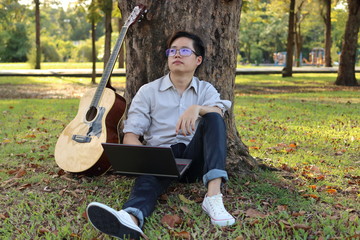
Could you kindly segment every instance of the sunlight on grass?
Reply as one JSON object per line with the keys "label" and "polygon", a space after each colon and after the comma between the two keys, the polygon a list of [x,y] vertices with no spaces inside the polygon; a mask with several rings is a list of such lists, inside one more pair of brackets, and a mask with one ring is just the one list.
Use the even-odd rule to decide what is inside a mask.
{"label": "sunlight on grass", "polygon": [[[215,228],[201,208],[201,201],[206,192],[201,182],[189,185],[178,183],[171,186],[170,190],[163,195],[153,215],[146,220],[144,231],[151,239],[174,239],[174,233],[186,232],[194,239],[355,239],[359,232],[360,221],[359,217],[360,201],[359,181],[360,171],[360,121],[359,117],[360,101],[359,87],[336,87],[332,84],[337,74],[300,74],[285,79],[275,75],[238,76],[234,105],[236,127],[243,141],[249,148],[250,154],[266,165],[276,168],[280,171],[263,171],[254,169],[255,176],[243,175],[237,163],[228,164],[229,181],[223,189],[225,206],[237,220],[234,226],[223,228]],[[87,177],[80,175],[65,173],[55,164],[54,147],[60,133],[75,116],[78,110],[79,98],[68,99],[1,99],[0,104],[0,190],[0,216],[2,223],[0,234],[4,239],[105,239],[106,237],[95,230],[87,220],[85,214],[86,205],[92,201],[102,202],[119,210],[128,196],[135,178],[109,173],[99,177]],[[90,84],[90,79],[85,78],[27,77],[2,77],[0,81],[0,87],[5,88],[9,85],[25,84],[37,87],[61,85],[80,87]],[[177,215],[183,222],[170,229],[161,222],[164,215]],[[116,84],[125,84],[125,78],[111,78]],[[190,202],[184,201],[180,194]]]}
{"label": "sunlight on grass", "polygon": [[[336,73],[306,73],[300,74],[293,74],[293,77],[289,78],[283,78],[278,74],[260,75],[262,74],[256,75],[240,75],[236,76],[235,83],[240,85],[263,86],[315,86],[317,87],[325,85],[333,85],[336,79],[337,75]],[[357,79],[360,79],[360,73],[356,73]]]}

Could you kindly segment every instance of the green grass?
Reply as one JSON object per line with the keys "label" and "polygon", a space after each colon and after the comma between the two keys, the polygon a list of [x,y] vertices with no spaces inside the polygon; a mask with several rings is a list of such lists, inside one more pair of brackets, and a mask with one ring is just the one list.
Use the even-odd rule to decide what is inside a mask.
{"label": "green grass", "polygon": [[[234,111],[237,127],[243,141],[250,149],[252,155],[261,159],[265,164],[283,170],[278,172],[256,171],[256,177],[244,176],[239,173],[237,164],[232,163],[228,165],[230,180],[224,189],[225,205],[237,219],[236,225],[222,229],[211,225],[208,218],[201,209],[201,201],[205,191],[201,183],[188,185],[174,184],[160,201],[153,215],[147,219],[144,230],[150,239],[172,239],[181,234],[189,235],[193,239],[342,239],[359,237],[360,232],[359,205],[360,125],[359,115],[360,103],[359,88],[338,87],[332,86],[337,74],[296,74],[294,78],[284,79],[277,75],[238,76]],[[86,205],[92,201],[99,201],[118,209],[125,202],[134,179],[109,173],[99,177],[86,177],[62,173],[54,160],[54,147],[61,130],[75,117],[80,99],[1,99],[0,104],[0,219],[1,223],[0,236],[4,239],[111,239],[95,231],[84,215]],[[79,78],[21,78],[1,77],[0,88],[16,84],[46,85],[55,86],[59,84],[88,85]],[[182,222],[171,228],[161,223],[164,215],[178,215]]]}

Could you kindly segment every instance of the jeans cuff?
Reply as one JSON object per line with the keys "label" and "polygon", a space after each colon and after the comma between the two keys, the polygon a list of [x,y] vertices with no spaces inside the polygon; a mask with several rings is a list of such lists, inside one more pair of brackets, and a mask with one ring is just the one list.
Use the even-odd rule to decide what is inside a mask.
{"label": "jeans cuff", "polygon": [[131,207],[127,207],[129,208],[122,209],[128,213],[133,215],[138,219],[139,223],[139,227],[142,228],[144,223],[144,219],[142,211],[136,208]]}
{"label": "jeans cuff", "polygon": [[217,169],[213,169],[209,171],[203,176],[203,182],[206,188],[208,183],[208,182],[214,179],[218,178],[222,178],[224,182],[228,181],[228,175],[226,171],[224,170]]}

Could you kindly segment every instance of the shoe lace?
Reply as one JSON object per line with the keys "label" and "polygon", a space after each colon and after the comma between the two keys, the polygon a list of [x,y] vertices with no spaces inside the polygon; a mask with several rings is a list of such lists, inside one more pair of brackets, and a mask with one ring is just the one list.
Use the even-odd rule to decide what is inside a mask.
{"label": "shoe lace", "polygon": [[214,214],[215,215],[219,215],[228,214],[228,213],[224,207],[222,199],[222,195],[219,194],[219,195],[214,196],[209,199],[210,200],[209,203],[211,209]]}

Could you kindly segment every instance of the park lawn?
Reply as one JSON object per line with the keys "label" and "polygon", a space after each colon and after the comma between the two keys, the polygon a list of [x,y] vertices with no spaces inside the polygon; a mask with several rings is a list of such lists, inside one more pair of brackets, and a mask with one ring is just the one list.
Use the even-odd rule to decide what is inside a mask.
{"label": "park lawn", "polygon": [[[259,158],[265,165],[276,168],[281,171],[269,171],[255,170],[252,176],[243,175],[235,162],[231,161],[228,165],[230,180],[224,189],[225,205],[238,220],[234,226],[222,228],[212,226],[200,207],[205,191],[201,183],[188,185],[176,184],[162,197],[154,214],[147,220],[144,230],[150,239],[353,239],[360,237],[360,194],[359,190],[360,176],[360,122],[359,117],[360,101],[359,88],[333,87],[336,74],[298,74],[291,78],[284,79],[276,75],[238,76],[234,109],[238,131],[253,156]],[[121,206],[129,195],[133,178],[116,175],[111,172],[99,177],[88,177],[65,173],[57,167],[53,155],[55,143],[60,132],[74,117],[77,111],[79,99],[1,99],[0,104],[0,191],[0,216],[1,222],[0,235],[5,239],[110,239],[95,230],[86,220],[85,207],[92,201],[102,202],[116,208]],[[174,226],[167,226],[164,219],[175,219],[176,215],[179,219]],[[80,80],[65,78],[64,84],[82,84]],[[33,81],[29,78],[24,80],[33,84],[47,84],[51,83]],[[0,78],[0,89],[3,82],[11,83],[11,78]]]}

